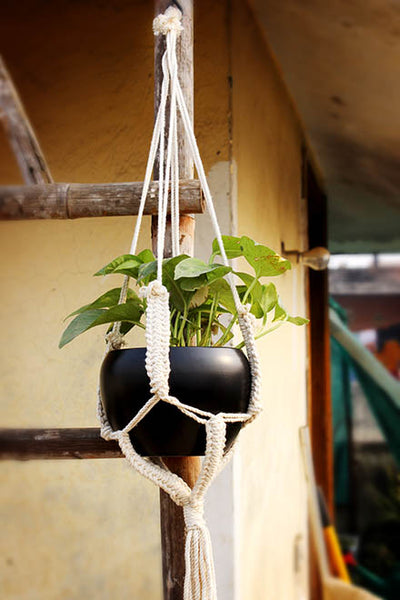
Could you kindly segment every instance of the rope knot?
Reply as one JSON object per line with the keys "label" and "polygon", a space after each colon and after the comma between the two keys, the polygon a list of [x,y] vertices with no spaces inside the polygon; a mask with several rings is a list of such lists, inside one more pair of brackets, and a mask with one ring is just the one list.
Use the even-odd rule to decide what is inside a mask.
{"label": "rope knot", "polygon": [[204,510],[203,503],[194,503],[189,501],[186,505],[183,506],[185,525],[187,531],[198,529],[203,529],[206,525],[203,512]]}
{"label": "rope knot", "polygon": [[239,319],[246,323],[249,330],[254,334],[257,329],[257,320],[254,314],[251,313],[251,305],[249,304],[244,305],[240,305],[238,311],[238,315]]}
{"label": "rope knot", "polygon": [[117,350],[126,345],[126,343],[121,333],[116,331],[110,331],[105,337],[106,342],[110,349],[115,350]]}
{"label": "rope knot", "polygon": [[183,27],[181,23],[182,13],[177,7],[171,6],[164,13],[157,16],[153,21],[153,31],[155,36],[162,35],[166,35],[170,32],[175,31],[178,36],[183,29]]}
{"label": "rope knot", "polygon": [[153,382],[150,388],[151,393],[156,399],[161,401],[168,402],[169,394],[169,387],[168,380],[158,379]]}
{"label": "rope knot", "polygon": [[146,286],[141,287],[139,290],[139,295],[141,299],[148,298],[149,296],[156,297],[162,297],[164,298],[168,296],[168,292],[163,284],[158,281],[159,280],[154,280]]}
{"label": "rope knot", "polygon": [[245,316],[250,314],[250,310],[251,306],[250,304],[245,304],[247,305],[240,304],[238,308],[238,316],[241,317],[245,317]]}

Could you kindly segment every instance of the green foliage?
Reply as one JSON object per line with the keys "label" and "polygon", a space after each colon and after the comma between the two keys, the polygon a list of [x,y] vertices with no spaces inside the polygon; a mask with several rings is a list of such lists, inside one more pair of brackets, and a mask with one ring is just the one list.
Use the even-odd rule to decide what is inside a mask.
{"label": "green foliage", "polygon": [[[201,346],[222,346],[233,338],[232,328],[239,321],[233,295],[226,277],[233,277],[241,302],[250,306],[250,311],[259,320],[260,326],[255,337],[262,337],[285,322],[300,325],[307,323],[307,318],[290,316],[282,306],[274,283],[261,283],[262,278],[280,275],[292,267],[289,262],[267,247],[256,243],[248,237],[223,236],[224,248],[228,259],[244,257],[253,273],[238,271],[214,261],[221,253],[216,239],[213,243],[212,254],[208,263],[182,254],[162,261],[162,280],[169,293],[171,316],[171,345],[176,346],[196,345]],[[64,331],[60,343],[61,348],[83,332],[98,325],[122,321],[121,331],[125,333],[135,326],[144,328],[145,300],[141,300],[134,290],[129,287],[126,302],[119,305],[120,288],[113,288],[92,302],[74,311],[68,318],[75,317]],[[126,254],[114,259],[94,275],[126,274],[140,287],[154,280],[157,275],[157,263],[151,250],[144,250],[137,255]]]}
{"label": "green foliage", "polygon": [[128,299],[126,303],[119,305],[112,306],[106,309],[93,308],[89,308],[79,313],[69,324],[65,330],[60,341],[59,345],[60,349],[80,334],[95,326],[119,321],[136,325],[141,325],[140,321],[144,313],[144,309],[141,302],[133,301]]}
{"label": "green foliage", "polygon": [[[247,261],[254,269],[256,277],[281,275],[287,270],[291,268],[290,262],[279,255],[268,247],[258,244],[246,236],[239,237],[229,236],[222,236],[225,250],[228,259],[244,257]],[[213,241],[213,257],[220,254],[220,249],[217,240]]]}

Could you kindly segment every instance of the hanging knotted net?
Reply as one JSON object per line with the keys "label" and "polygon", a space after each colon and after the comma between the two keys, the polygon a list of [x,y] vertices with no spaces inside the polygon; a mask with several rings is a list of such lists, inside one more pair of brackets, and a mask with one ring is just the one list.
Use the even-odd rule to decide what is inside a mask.
{"label": "hanging knotted net", "polygon": [[[154,34],[166,36],[166,50],[162,59],[163,78],[160,103],[152,137],[139,210],[130,251],[135,254],[144,208],[152,177],[155,160],[158,152],[160,168],[158,202],[157,279],[140,289],[140,293],[146,300],[146,369],[150,383],[151,396],[139,411],[123,429],[113,430],[109,423],[103,406],[100,389],[98,393],[98,415],[101,425],[101,436],[107,440],[117,440],[124,455],[131,466],[166,492],[176,504],[183,507],[186,530],[184,600],[216,600],[216,585],[210,536],[203,515],[205,493],[213,480],[231,457],[233,446],[226,452],[226,423],[238,423],[247,424],[260,412],[260,368],[254,340],[253,319],[248,307],[242,305],[231,272],[227,276],[238,314],[238,320],[251,370],[251,391],[247,413],[213,413],[196,408],[182,402],[170,394],[169,382],[170,368],[170,321],[169,294],[162,282],[162,264],[164,253],[168,203],[170,202],[172,245],[173,256],[179,255],[179,178],[177,116],[179,112],[219,246],[223,264],[229,266],[210,191],[197,145],[192,125],[179,81],[176,53],[176,43],[182,29],[180,10],[171,6],[166,12],[155,19],[153,24]],[[129,433],[158,402],[165,402],[175,406],[187,416],[204,425],[206,432],[206,448],[199,476],[192,490],[180,476],[170,471],[161,461],[156,463],[150,458],[139,455],[131,443]],[[111,350],[120,348],[123,342],[119,323],[115,323],[107,339],[106,354]],[[125,277],[119,301],[125,302],[130,277]],[[169,99],[169,115],[167,124],[166,109]]]}

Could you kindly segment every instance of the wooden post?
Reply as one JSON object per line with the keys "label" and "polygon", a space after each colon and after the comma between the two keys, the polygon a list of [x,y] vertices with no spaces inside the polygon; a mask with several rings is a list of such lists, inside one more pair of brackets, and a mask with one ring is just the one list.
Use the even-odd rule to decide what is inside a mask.
{"label": "wooden post", "polygon": [[[308,332],[309,376],[308,386],[309,390],[309,401],[308,416],[313,453],[315,476],[317,483],[322,489],[327,500],[330,511],[333,515],[333,441],[330,384],[330,353],[328,307],[328,286],[327,271],[314,271],[309,268],[308,279],[308,297],[310,321]],[[309,247],[322,246],[327,247],[327,229],[326,198],[320,186],[310,162],[304,152],[303,163],[303,197],[307,198],[308,222],[308,241]],[[313,538],[309,535],[310,547],[310,600],[322,600],[322,584],[317,562],[318,558]]]}
{"label": "wooden post", "polygon": [[[310,368],[310,399],[309,416],[312,447],[314,451],[314,467],[317,484],[322,488],[330,513],[334,515],[333,455],[333,440],[331,394],[330,363],[330,337],[329,314],[328,271],[316,271],[309,269],[308,279],[309,291],[309,311],[310,315],[309,338]],[[307,163],[308,236],[309,240],[309,247],[322,246],[327,247],[327,200],[321,188],[310,163]]]}
{"label": "wooden post", "polygon": [[25,182],[28,184],[35,184],[52,183],[53,180],[36,136],[24,109],[16,89],[1,57],[0,58],[0,107],[1,115],[10,144],[13,150]]}
{"label": "wooden post", "polygon": [[[160,491],[160,508],[162,547],[163,579],[164,600],[182,600],[183,596],[184,570],[184,542],[185,534],[184,527],[183,510],[170,500],[168,495]],[[184,28],[177,43],[177,55],[180,81],[189,112],[193,120],[193,0],[181,0],[177,5],[182,11],[182,23]],[[200,472],[200,457],[176,457],[163,460],[172,471],[184,479],[188,485],[193,486]],[[180,118],[178,118],[178,134],[179,178],[193,179],[193,165]],[[192,255],[194,243],[194,217],[190,215],[181,215],[180,220],[180,244],[181,252]],[[161,59],[165,49],[165,39],[161,36],[155,36],[155,113],[158,109],[162,79]],[[155,15],[162,13],[172,4],[169,0],[155,0]],[[152,229],[153,249],[156,245],[157,231],[157,217],[152,218]],[[170,233],[165,239],[170,240]]]}

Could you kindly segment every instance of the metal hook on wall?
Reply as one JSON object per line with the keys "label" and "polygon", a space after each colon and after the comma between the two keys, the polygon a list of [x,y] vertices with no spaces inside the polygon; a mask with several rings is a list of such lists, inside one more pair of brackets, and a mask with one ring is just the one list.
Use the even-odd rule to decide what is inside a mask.
{"label": "metal hook on wall", "polygon": [[286,250],[284,242],[281,243],[281,254],[286,258],[304,266],[306,266],[314,270],[324,270],[328,268],[330,253],[328,249],[324,247],[315,247],[306,251],[292,250]]}

